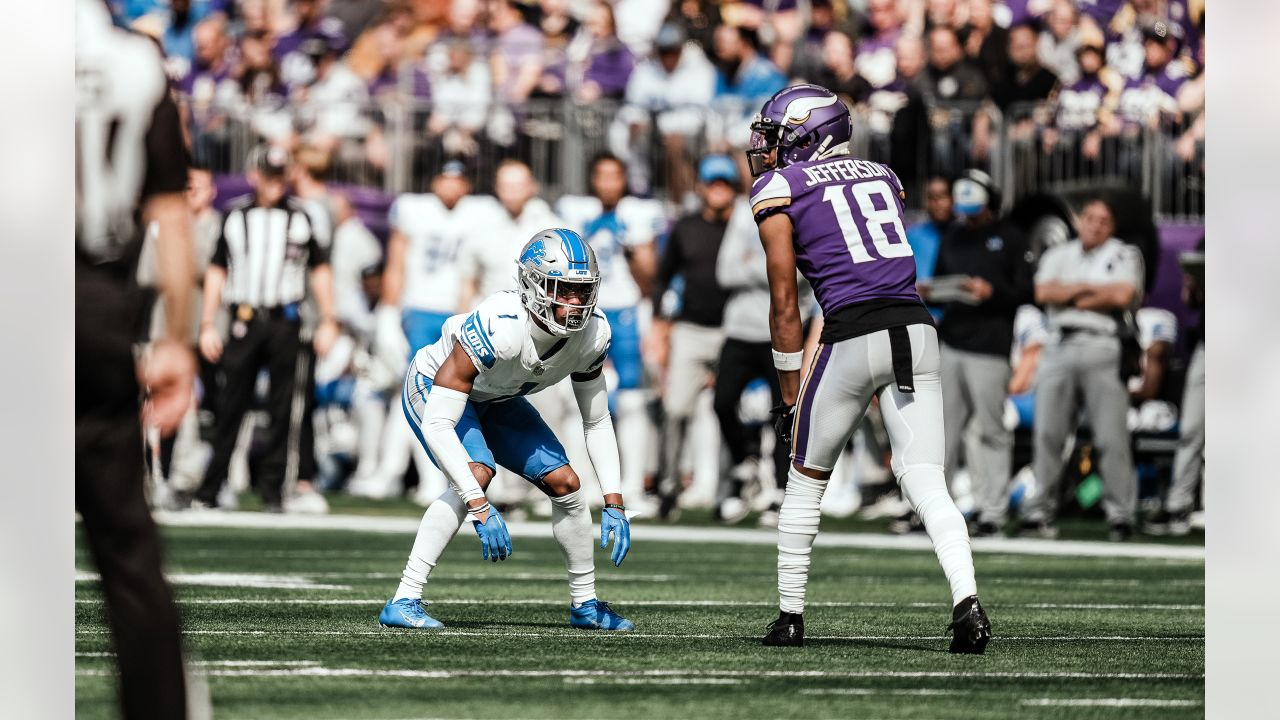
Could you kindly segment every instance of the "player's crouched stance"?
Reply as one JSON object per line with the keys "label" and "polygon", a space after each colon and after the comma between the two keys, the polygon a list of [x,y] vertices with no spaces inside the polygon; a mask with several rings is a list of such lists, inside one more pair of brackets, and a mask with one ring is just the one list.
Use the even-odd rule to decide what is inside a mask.
{"label": "player's crouched stance", "polygon": [[[753,121],[751,149],[746,153],[755,180],[751,201],[766,253],[771,298],[770,328],[784,404],[775,409],[778,439],[791,445],[793,459],[779,516],[778,577],[780,612],[763,641],[774,646],[803,645],[805,598],[812,545],[818,530],[821,500],[837,456],[862,418],[873,396],[878,398],[892,447],[892,467],[906,498],[923,521],[950,586],[953,604],[951,652],[981,654],[991,637],[991,627],[979,602],[967,525],[948,493],[943,472],[944,449],[939,348],[933,320],[916,293],[914,261],[902,222],[904,189],[889,167],[847,156],[852,127],[848,109],[836,95],[817,85],[795,85],[773,95]],[[821,343],[801,386],[802,340],[796,286],[797,269],[810,281],[825,318]]]}
{"label": "player's crouched stance", "polygon": [[444,625],[427,614],[422,596],[429,574],[469,513],[480,541],[483,559],[497,562],[512,555],[512,543],[505,521],[484,496],[499,464],[535,484],[552,499],[552,532],[565,557],[571,598],[570,623],[574,628],[627,631],[635,626],[596,598],[590,513],[563,447],[525,397],[571,377],[583,421],[587,450],[603,489],[605,503],[601,518],[601,549],[613,538],[612,562],[618,567],[630,548],[629,526],[620,489],[619,454],[601,368],[609,351],[610,327],[602,315],[594,310],[600,275],[594,252],[575,232],[553,228],[536,234],[525,246],[516,264],[520,292],[500,292],[484,300],[474,312],[448,318],[439,341],[418,351],[406,375],[401,397],[405,417],[437,466],[446,474],[452,487],[426,509],[396,594],[384,607],[378,621],[385,627],[429,629]]}

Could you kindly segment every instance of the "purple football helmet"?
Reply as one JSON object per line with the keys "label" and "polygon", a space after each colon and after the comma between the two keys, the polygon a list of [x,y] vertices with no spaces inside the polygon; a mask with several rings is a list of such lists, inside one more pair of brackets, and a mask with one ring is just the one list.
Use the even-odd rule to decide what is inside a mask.
{"label": "purple football helmet", "polygon": [[[753,119],[751,126],[752,133],[750,146],[747,152],[748,163],[753,176],[758,176],[768,170],[787,166],[797,162],[818,159],[847,153],[852,133],[852,125],[849,110],[840,98],[825,88],[810,84],[798,84],[781,90],[772,96]],[[776,150],[776,157],[766,156]]]}

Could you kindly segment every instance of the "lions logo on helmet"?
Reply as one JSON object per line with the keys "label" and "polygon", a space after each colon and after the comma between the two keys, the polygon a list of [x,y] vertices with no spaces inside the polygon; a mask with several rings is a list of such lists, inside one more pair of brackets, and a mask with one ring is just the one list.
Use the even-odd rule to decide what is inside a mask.
{"label": "lions logo on helmet", "polygon": [[576,232],[566,229],[554,228],[541,231],[526,243],[517,259],[517,279],[522,303],[552,334],[563,337],[583,329],[596,305],[600,278],[599,266],[594,251]]}
{"label": "lions logo on helmet", "polygon": [[751,122],[751,142],[746,154],[753,178],[771,169],[781,168],[798,162],[822,159],[848,153],[848,144],[852,137],[852,123],[848,108],[834,93],[818,85],[802,84],[782,89],[769,99]]}

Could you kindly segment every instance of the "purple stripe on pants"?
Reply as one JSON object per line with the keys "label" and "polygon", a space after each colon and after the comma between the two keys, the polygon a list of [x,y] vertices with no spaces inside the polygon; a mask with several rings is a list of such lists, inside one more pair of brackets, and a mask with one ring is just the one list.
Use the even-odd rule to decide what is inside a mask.
{"label": "purple stripe on pants", "polygon": [[795,451],[792,456],[798,461],[802,461],[806,454],[809,435],[810,417],[814,399],[824,371],[831,354],[833,345],[827,344],[822,347],[814,362],[810,373],[805,382],[805,388],[797,409],[797,426],[794,443]]}

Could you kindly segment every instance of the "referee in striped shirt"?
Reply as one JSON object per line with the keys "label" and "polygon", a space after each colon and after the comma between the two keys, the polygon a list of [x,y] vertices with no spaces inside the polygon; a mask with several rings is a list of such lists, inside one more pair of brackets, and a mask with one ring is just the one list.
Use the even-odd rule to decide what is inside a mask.
{"label": "referee in striped shirt", "polygon": [[[229,466],[244,415],[251,406],[258,372],[265,367],[271,379],[267,403],[270,424],[257,482],[267,512],[280,512],[290,447],[298,444],[291,429],[310,419],[291,417],[305,405],[295,401],[295,391],[312,392],[296,385],[307,382],[300,307],[307,294],[307,276],[321,318],[312,339],[317,355],[325,356],[340,332],[334,314],[332,283],[327,250],[319,241],[304,205],[288,193],[285,177],[290,158],[284,149],[259,147],[250,154],[248,176],[254,191],[228,209],[205,281],[200,339],[200,350],[211,363],[221,361],[221,403],[216,420],[213,455],[204,479],[193,500],[193,506],[214,507]],[[231,322],[227,341],[213,323],[221,304],[227,304]]]}

